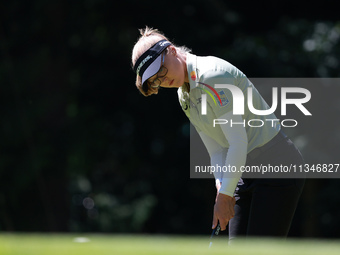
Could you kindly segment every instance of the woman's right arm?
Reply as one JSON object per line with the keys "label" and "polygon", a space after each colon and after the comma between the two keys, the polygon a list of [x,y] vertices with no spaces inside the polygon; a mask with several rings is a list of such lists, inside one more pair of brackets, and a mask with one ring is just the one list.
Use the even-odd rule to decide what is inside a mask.
{"label": "woman's right arm", "polygon": [[[232,194],[231,190],[233,190],[237,184],[239,177],[234,178],[230,176],[224,179],[222,170],[221,172],[214,172],[216,183],[215,181],[217,192],[215,202],[213,218],[212,227],[214,229],[219,221],[221,225],[221,230],[225,230],[226,226],[231,218],[234,217],[234,207],[236,201]],[[210,156],[211,160],[211,165],[214,166],[218,165],[223,167],[226,163],[227,149],[218,144],[215,140],[201,132],[199,134]],[[228,187],[229,192],[227,194],[231,195],[222,194],[218,194],[220,190],[223,179],[224,184],[228,184],[232,187]]]}
{"label": "woman's right arm", "polygon": [[[210,137],[202,132],[198,132],[207,150],[210,157],[210,162],[211,166],[215,166],[218,165],[222,167],[223,166],[224,166],[227,153],[227,149],[218,144],[215,140]],[[216,187],[218,192],[221,185],[222,180],[223,176],[223,172],[221,172],[215,171],[214,174]]]}

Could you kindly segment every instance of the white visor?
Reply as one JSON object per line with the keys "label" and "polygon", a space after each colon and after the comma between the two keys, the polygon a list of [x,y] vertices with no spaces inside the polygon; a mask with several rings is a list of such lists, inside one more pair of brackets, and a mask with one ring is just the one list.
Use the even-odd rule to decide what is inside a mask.
{"label": "white visor", "polygon": [[149,66],[145,71],[142,76],[142,84],[151,77],[155,75],[159,70],[161,66],[161,64],[162,54],[160,54]]}

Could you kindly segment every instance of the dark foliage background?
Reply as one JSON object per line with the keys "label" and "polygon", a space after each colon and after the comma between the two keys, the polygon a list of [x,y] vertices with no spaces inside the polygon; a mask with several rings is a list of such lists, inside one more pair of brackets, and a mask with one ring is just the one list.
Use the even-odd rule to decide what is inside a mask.
{"label": "dark foliage background", "polygon": [[[0,165],[0,231],[75,231],[79,232],[209,234],[215,190],[212,180],[189,179],[189,123],[178,104],[176,90],[163,90],[156,96],[144,99],[134,86],[135,77],[130,62],[132,47],[139,36],[138,29],[146,25],[160,29],[177,45],[186,45],[197,55],[214,55],[228,60],[251,77],[339,77],[340,33],[340,20],[334,1],[325,0],[316,4],[289,0],[281,3],[270,1],[205,1],[197,0],[164,2],[154,1],[119,1],[97,0],[71,1],[24,1],[14,0],[0,2],[0,106],[1,120]],[[339,202],[340,184],[338,179],[308,179],[290,234],[290,236],[340,238]],[[312,110],[325,114],[325,119],[297,127],[290,135],[297,141],[307,161],[339,163],[339,128],[340,96],[331,88],[321,89],[313,95]]]}

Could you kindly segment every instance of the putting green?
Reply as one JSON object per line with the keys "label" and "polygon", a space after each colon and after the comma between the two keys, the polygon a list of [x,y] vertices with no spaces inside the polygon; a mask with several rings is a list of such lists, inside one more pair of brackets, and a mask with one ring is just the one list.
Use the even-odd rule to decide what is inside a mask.
{"label": "putting green", "polygon": [[210,242],[209,237],[164,236],[156,235],[108,235],[84,234],[80,235],[70,234],[10,234],[2,233],[0,236],[0,255],[67,255],[71,254],[88,255],[124,255],[137,254],[154,255],[209,254],[229,254],[236,255],[240,254],[253,255],[279,255],[284,254],[309,255],[318,254],[336,255],[340,254],[340,244],[339,240],[332,240],[332,241],[312,239],[305,239],[301,240],[295,239],[285,241],[273,239],[260,239],[240,240],[232,245],[228,246],[225,238],[218,237],[214,239],[212,247],[208,248]]}

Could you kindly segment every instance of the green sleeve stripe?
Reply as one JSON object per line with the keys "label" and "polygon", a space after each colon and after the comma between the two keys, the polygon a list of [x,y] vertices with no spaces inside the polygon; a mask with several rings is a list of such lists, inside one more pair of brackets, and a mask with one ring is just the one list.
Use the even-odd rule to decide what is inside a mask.
{"label": "green sleeve stripe", "polygon": [[215,104],[216,105],[217,105],[216,101],[212,94],[207,90],[199,87],[195,87],[204,91],[208,94],[210,95],[210,96],[213,100]]}

